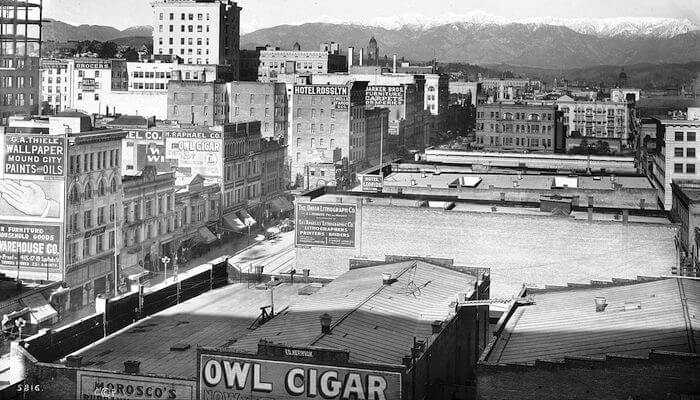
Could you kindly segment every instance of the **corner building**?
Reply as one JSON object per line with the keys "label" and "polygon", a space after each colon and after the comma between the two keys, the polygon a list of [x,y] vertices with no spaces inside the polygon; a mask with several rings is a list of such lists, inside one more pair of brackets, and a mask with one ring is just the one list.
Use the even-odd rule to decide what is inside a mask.
{"label": "corner building", "polygon": [[342,85],[295,85],[293,91],[293,118],[289,146],[291,165],[291,181],[306,187],[316,172],[309,169],[309,164],[336,164],[338,167],[333,175],[324,179],[324,186],[337,186],[354,181],[356,172],[363,169],[366,155],[365,140],[365,98],[367,82],[355,82]]}

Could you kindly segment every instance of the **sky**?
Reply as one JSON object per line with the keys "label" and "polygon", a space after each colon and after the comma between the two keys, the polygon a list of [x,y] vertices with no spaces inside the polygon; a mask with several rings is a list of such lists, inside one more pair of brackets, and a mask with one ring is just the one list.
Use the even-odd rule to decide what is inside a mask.
{"label": "sky", "polygon": [[[634,17],[657,17],[686,18],[696,25],[700,25],[700,8],[697,0],[497,0],[484,1],[464,0],[340,0],[315,1],[311,0],[241,0],[237,3],[243,8],[241,16],[242,32],[246,33],[255,29],[285,24],[295,24],[325,20],[351,21],[356,22],[385,17],[412,15],[435,17],[448,13],[461,14],[479,10],[489,14],[514,19],[543,16],[566,18],[576,17],[601,18],[629,16]],[[149,0],[44,0],[44,16],[72,24],[110,25],[120,29],[138,25],[152,25],[152,14]]]}

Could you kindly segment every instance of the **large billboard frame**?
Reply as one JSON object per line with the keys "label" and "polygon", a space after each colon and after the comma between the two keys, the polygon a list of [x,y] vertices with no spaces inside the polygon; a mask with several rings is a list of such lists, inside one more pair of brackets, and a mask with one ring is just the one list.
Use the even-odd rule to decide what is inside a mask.
{"label": "large billboard frame", "polygon": [[[230,351],[199,347],[197,351],[197,367],[196,390],[199,399],[205,399],[204,392],[203,375],[204,357],[221,358],[261,364],[268,364],[279,367],[292,369],[297,368],[304,368],[305,371],[311,368],[322,368],[330,370],[343,370],[349,372],[356,372],[368,374],[372,373],[397,380],[396,389],[396,397],[386,397],[387,400],[401,400],[403,395],[403,372],[405,367],[397,365],[368,364],[322,361],[310,358],[292,357],[285,359],[248,353],[241,353],[234,350]],[[303,394],[293,395],[287,394],[282,397],[272,397],[269,392],[258,395],[262,399],[287,398],[297,397],[302,398],[329,398],[322,395],[310,396]],[[244,394],[251,397],[241,397],[239,398],[256,399],[250,388]],[[342,399],[342,395],[330,398]],[[233,396],[238,392],[232,392]],[[250,380],[255,378],[251,375]],[[261,376],[262,371],[258,370]]]}
{"label": "large billboard frame", "polygon": [[[358,244],[358,204],[337,203],[310,202],[297,202],[295,205],[295,247],[314,247],[337,248],[352,249],[357,248]],[[347,224],[352,223],[352,226],[348,225],[352,232],[350,240],[352,241],[352,245],[328,244],[328,235],[323,235],[326,240],[326,244],[304,242],[300,242],[299,238],[305,224],[300,224],[301,208],[309,205],[323,207],[353,208],[349,212],[353,213],[352,221],[346,221]]]}

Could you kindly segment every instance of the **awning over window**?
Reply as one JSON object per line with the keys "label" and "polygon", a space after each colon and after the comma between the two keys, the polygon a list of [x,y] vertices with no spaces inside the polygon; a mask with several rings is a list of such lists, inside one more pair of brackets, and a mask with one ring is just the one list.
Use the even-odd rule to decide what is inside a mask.
{"label": "awning over window", "polygon": [[209,244],[217,240],[217,237],[206,227],[202,227],[198,229],[198,233],[201,239],[203,239],[200,241],[206,244]]}
{"label": "awning over window", "polygon": [[246,226],[233,211],[232,213],[224,214],[223,218],[225,226],[230,230],[236,232],[240,232],[248,228]]}
{"label": "awning over window", "polygon": [[122,268],[122,277],[126,277],[130,280],[137,280],[142,277],[150,273],[141,266],[137,264],[126,268]]}
{"label": "awning over window", "polygon": [[285,212],[290,211],[294,209],[294,206],[290,201],[283,197],[278,197],[273,199],[270,203],[271,209],[272,207],[273,212]]}
{"label": "awning over window", "polygon": [[30,309],[30,324],[39,324],[47,320],[50,320],[58,315],[55,309],[51,306],[46,298],[41,293],[36,293],[25,297],[20,300],[26,307]]}
{"label": "awning over window", "polygon": [[256,220],[244,209],[241,210],[237,212],[241,220],[247,228],[249,226],[253,226],[256,224]]}

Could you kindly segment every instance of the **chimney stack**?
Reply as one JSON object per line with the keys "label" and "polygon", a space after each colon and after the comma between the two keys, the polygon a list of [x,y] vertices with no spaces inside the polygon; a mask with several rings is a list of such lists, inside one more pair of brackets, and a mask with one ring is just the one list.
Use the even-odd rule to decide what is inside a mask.
{"label": "chimney stack", "polygon": [[332,316],[327,313],[325,313],[320,316],[321,328],[322,335],[323,334],[330,334],[331,330]]}
{"label": "chimney stack", "polygon": [[81,368],[82,364],[82,356],[72,355],[70,355],[66,357],[66,364],[68,367],[77,368]]}
{"label": "chimney stack", "polygon": [[359,66],[363,66],[364,50],[365,49],[361,47],[359,51]]}
{"label": "chimney stack", "polygon": [[596,312],[603,312],[607,306],[605,297],[595,297],[594,301],[595,301]]}
{"label": "chimney stack", "polygon": [[382,284],[385,285],[389,285],[395,281],[393,278],[391,273],[382,273]]}
{"label": "chimney stack", "polygon": [[432,333],[434,334],[439,334],[442,328],[442,321],[436,320],[431,324],[432,328]]}
{"label": "chimney stack", "polygon": [[350,72],[350,67],[354,66],[353,65],[354,49],[354,47],[348,47],[348,53],[347,57],[348,65],[348,72]]}
{"label": "chimney stack", "polygon": [[397,57],[395,53],[393,56],[393,67],[392,72],[395,73],[397,72]]}
{"label": "chimney stack", "polygon": [[132,360],[128,360],[124,362],[124,369],[125,373],[132,374],[138,374],[140,370],[140,362],[138,361]]}

